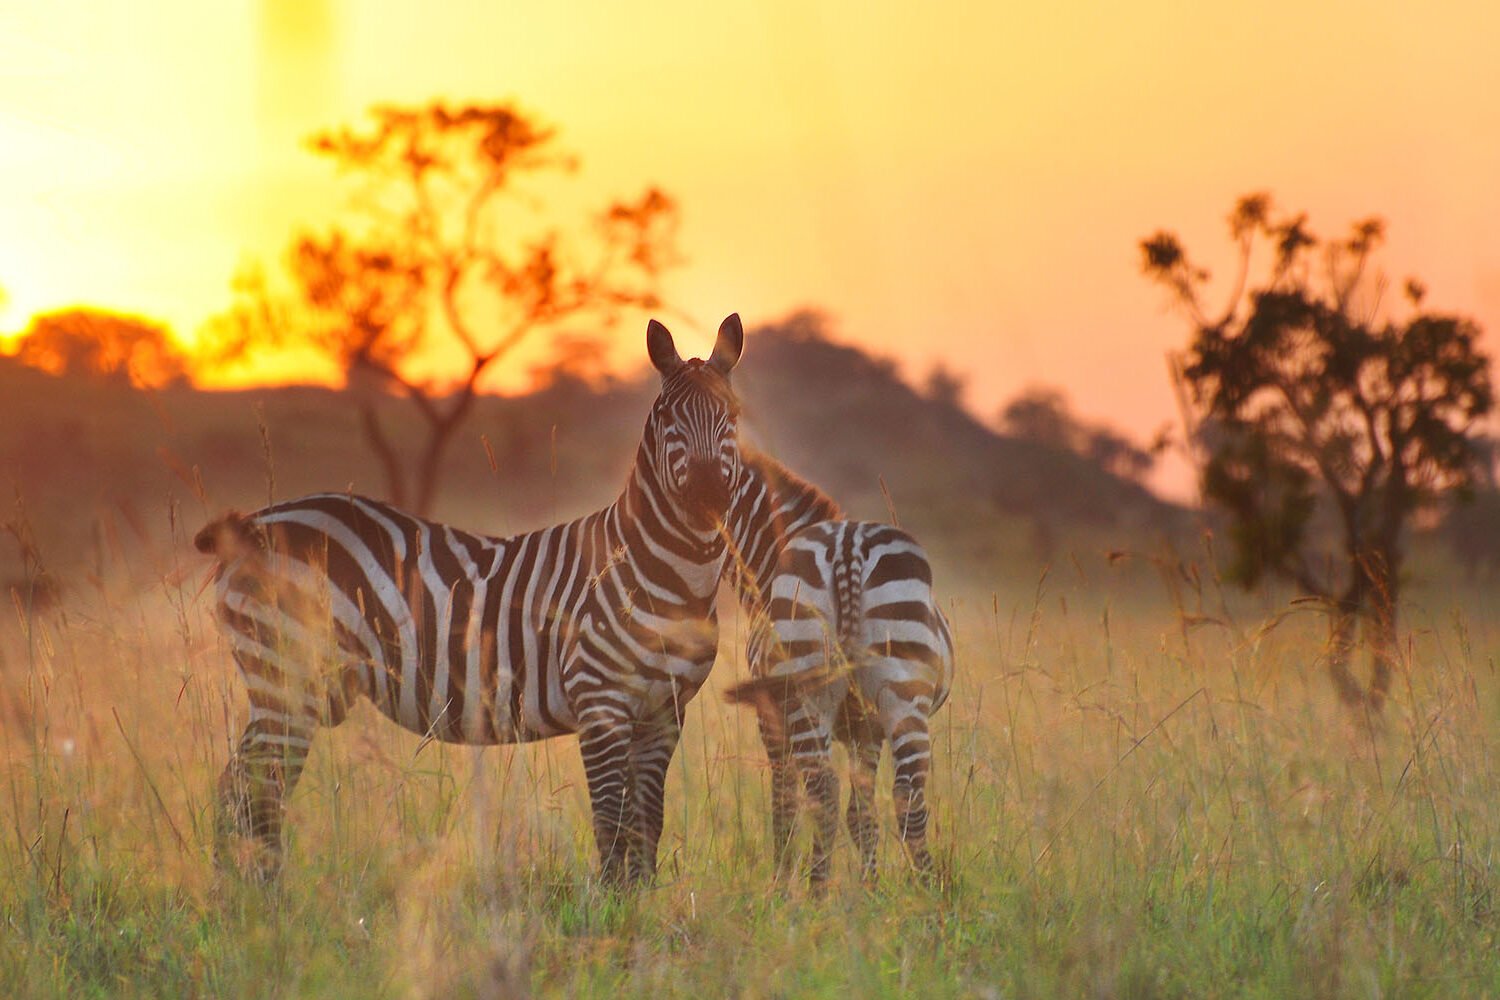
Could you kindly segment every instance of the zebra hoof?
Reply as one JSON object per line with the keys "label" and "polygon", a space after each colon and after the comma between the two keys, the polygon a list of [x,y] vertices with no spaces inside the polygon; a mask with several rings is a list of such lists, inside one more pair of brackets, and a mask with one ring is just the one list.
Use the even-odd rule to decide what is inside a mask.
{"label": "zebra hoof", "polygon": [[215,866],[220,872],[233,875],[252,883],[264,885],[277,881],[280,875],[283,860],[280,852],[272,849],[250,838],[239,836],[229,836],[216,842],[214,854]]}

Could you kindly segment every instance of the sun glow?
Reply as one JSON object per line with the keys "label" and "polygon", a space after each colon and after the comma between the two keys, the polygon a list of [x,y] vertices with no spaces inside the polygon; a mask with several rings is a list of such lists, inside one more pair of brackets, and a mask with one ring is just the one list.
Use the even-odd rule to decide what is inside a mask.
{"label": "sun glow", "polygon": [[[1184,7],[1165,0],[1102,9],[1096,5],[873,7],[853,4],[739,3],[707,10],[681,1],[634,9],[590,1],[545,5],[245,2],[207,5],[171,0],[132,6],[73,0],[0,15],[0,285],[7,293],[0,329],[14,334],[36,313],[79,301],[157,318],[191,344],[205,320],[228,306],[231,276],[254,260],[274,268],[293,233],[336,216],[345,194],[330,170],[298,145],[314,129],[355,121],[372,103],[513,98],[551,124],[583,164],[574,180],[579,203],[600,203],[658,183],[683,205],[681,243],[689,261],[665,287],[688,337],[708,342],[717,316],[741,308],[751,324],[805,304],[827,308],[847,335],[920,371],[938,358],[961,359],[974,407],[986,414],[1029,382],[1063,384],[1087,411],[1143,436],[1173,415],[1161,358],[1185,333],[1137,271],[1135,241],[1165,226],[1211,261],[1224,246],[1221,217],[1239,193],[1269,187],[1287,208],[1307,208],[1324,235],[1372,211],[1389,219],[1391,275],[1421,274],[1435,303],[1500,326],[1500,257],[1490,228],[1500,215],[1500,67],[1489,46],[1500,33],[1500,8],[1474,2],[1418,12],[1401,3]],[[282,358],[214,376],[231,382],[331,377],[304,358]],[[501,383],[520,386],[535,355],[514,358]],[[632,343],[642,315],[622,325]]]}

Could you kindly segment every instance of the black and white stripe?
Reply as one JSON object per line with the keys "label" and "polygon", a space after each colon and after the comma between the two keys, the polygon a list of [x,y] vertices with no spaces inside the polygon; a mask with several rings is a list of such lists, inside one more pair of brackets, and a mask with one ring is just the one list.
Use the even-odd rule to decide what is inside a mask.
{"label": "black and white stripe", "polygon": [[679,736],[685,705],[707,678],[718,645],[714,598],[726,562],[723,526],[741,472],[737,431],[738,407],[726,377],[738,358],[743,337],[737,315],[729,317],[709,362],[681,360],[666,329],[653,321],[647,335],[651,358],[663,377],[627,487],[611,506],[571,522],[507,539],[482,536],[416,517],[376,500],[344,494],[316,494],[223,519],[199,533],[197,547],[218,556],[217,612],[250,695],[250,718],[220,783],[220,833],[248,835],[258,845],[260,870],[267,875],[279,865],[282,805],[298,779],[317,727],[341,722],[353,701],[364,696],[393,721],[425,737],[463,744],[515,743],[577,732],[588,780],[603,874],[610,881],[650,877],[661,831],[665,774]]}
{"label": "black and white stripe", "polygon": [[730,578],[743,605],[753,617],[763,612],[778,559],[788,539],[801,529],[815,523],[842,517],[841,510],[831,498],[768,455],[747,449],[743,452],[741,476],[737,482],[728,521]]}
{"label": "black and white stripe", "polygon": [[752,679],[729,691],[730,699],[755,705],[771,768],[773,837],[779,872],[785,872],[797,806],[797,777],[800,773],[814,812],[811,879],[815,889],[827,882],[837,826],[838,780],[830,764],[832,738],[845,742],[851,758],[851,792],[846,823],[860,851],[864,878],[875,876],[879,826],[873,810],[874,781],[882,747],[888,740],[893,748],[896,825],[913,867],[926,874],[932,863],[926,844],[926,789],[931,753],[928,719],[945,701],[953,679],[954,655],[950,628],[933,595],[930,563],[922,547],[907,533],[890,525],[854,521],[824,521],[787,538],[766,594],[766,613],[758,619],[750,638],[749,659]]}

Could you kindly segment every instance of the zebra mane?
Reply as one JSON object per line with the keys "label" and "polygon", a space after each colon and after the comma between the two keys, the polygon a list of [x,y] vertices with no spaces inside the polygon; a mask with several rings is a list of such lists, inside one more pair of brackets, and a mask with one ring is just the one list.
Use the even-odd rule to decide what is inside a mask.
{"label": "zebra mane", "polygon": [[746,607],[758,608],[775,569],[779,554],[791,535],[810,524],[842,518],[840,506],[823,491],[794,473],[774,458],[741,445],[741,478],[728,522],[730,559],[726,569]]}
{"label": "zebra mane", "polygon": [[772,456],[742,443],[741,448],[742,465],[763,481],[769,491],[775,495],[779,507],[794,499],[800,501],[795,505],[803,510],[818,509],[818,515],[812,520],[828,520],[841,519],[843,515],[840,505],[820,488],[798,475]]}

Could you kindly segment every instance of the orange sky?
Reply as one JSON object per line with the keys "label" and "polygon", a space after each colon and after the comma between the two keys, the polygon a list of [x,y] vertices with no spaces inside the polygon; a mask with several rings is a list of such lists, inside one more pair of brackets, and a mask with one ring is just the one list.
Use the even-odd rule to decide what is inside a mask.
{"label": "orange sky", "polygon": [[827,307],[847,337],[899,358],[916,374],[940,358],[971,377],[970,402],[986,417],[1027,382],[1063,385],[1081,413],[1145,436],[1174,415],[1161,357],[1186,334],[1138,274],[1136,240],[1161,226],[1177,229],[1202,258],[1223,260],[1223,217],[1238,193],[1269,187],[1284,206],[1307,208],[1324,234],[1369,211],[1389,219],[1388,271],[1424,277],[1433,307],[1465,311],[1500,332],[1500,8],[1495,5],[1262,1],[1252,6],[1171,2],[1011,4],[727,3],[388,3],[318,0],[248,2],[59,0],[0,12],[0,332],[20,329],[34,312],[82,301],[162,319],[186,337],[227,302],[229,278],[246,259],[275,260],[296,224],[323,220],[340,203],[328,169],[296,144],[315,127],[354,119],[373,101],[512,97],[562,129],[562,143],[582,157],[579,191],[594,204],[657,182],[681,200],[686,264],[665,289],[700,325],[677,324],[686,351],[703,352],[720,317],[737,309],[753,324],[805,303]]}

